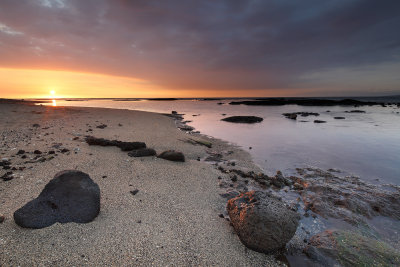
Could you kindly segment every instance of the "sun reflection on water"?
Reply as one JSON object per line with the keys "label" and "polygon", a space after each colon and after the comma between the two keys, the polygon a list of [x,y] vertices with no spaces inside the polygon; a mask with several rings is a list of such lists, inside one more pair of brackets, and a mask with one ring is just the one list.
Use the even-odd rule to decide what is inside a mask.
{"label": "sun reflection on water", "polygon": [[52,101],[52,106],[57,106],[56,100],[54,98]]}

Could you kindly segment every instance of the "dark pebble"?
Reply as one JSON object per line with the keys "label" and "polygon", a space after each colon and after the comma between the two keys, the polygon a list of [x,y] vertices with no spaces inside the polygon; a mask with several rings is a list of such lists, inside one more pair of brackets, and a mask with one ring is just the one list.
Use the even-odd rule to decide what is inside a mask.
{"label": "dark pebble", "polygon": [[140,190],[136,189],[129,192],[133,195],[136,195],[139,191]]}

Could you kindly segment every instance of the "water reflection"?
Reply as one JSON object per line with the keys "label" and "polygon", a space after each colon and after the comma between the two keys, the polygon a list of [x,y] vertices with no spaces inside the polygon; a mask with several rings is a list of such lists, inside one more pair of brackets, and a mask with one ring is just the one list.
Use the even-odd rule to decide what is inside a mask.
{"label": "water reflection", "polygon": [[52,101],[52,106],[57,106],[56,100],[54,98]]}

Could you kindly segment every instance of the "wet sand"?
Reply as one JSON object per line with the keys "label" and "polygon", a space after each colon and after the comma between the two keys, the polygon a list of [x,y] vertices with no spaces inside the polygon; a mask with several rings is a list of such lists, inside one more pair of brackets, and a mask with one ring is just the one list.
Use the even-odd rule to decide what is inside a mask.
{"label": "wet sand", "polygon": [[[90,108],[50,107],[15,104],[0,104],[0,148],[1,158],[9,158],[12,167],[27,167],[22,171],[13,171],[14,177],[11,181],[0,181],[0,213],[5,216],[5,221],[0,224],[0,266],[80,266],[85,265],[98,266],[102,265],[125,266],[137,265],[174,266],[200,265],[205,266],[266,266],[283,265],[271,256],[248,250],[239,240],[228,221],[217,216],[225,211],[226,200],[219,195],[218,176],[224,175],[209,164],[196,160],[207,156],[206,151],[234,151],[226,154],[226,158],[236,159],[239,166],[257,170],[247,153],[222,141],[199,135],[190,135],[176,128],[174,120],[160,114],[136,111]],[[86,224],[67,223],[36,230],[22,228],[15,224],[12,217],[14,211],[37,196],[58,171],[76,169],[87,173],[101,188],[101,212],[93,222]],[[153,157],[133,158],[115,147],[88,146],[84,141],[85,135],[128,141],[142,141],[159,153],[171,149],[182,151],[187,159],[185,163],[171,162]],[[213,145],[212,149],[183,142],[191,137],[211,141]],[[46,162],[24,163],[35,157],[33,150],[40,150]],[[16,153],[21,149],[26,150],[27,159],[23,159]],[[57,156],[47,155],[50,150],[55,150]],[[129,192],[135,189],[140,190],[135,196]],[[102,124],[108,125],[103,129],[95,127]],[[8,170],[0,170],[1,177]],[[65,147],[69,152],[58,152]],[[32,126],[39,123],[39,127]]]}

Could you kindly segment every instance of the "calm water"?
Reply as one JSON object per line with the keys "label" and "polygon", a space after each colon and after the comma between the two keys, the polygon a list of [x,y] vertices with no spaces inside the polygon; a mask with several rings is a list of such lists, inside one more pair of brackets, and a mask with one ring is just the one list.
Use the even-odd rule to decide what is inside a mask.
{"label": "calm water", "polygon": [[[101,100],[79,101],[65,101],[57,100],[57,106],[78,106],[116,108],[168,113],[174,110],[185,114],[185,120],[192,120],[189,124],[202,133],[234,143],[249,151],[257,164],[270,174],[280,169],[287,174],[292,173],[296,167],[312,166],[326,169],[333,168],[357,175],[366,180],[373,182],[380,181],[386,183],[400,184],[400,113],[400,109],[396,107],[361,107],[356,109],[366,110],[366,113],[347,113],[343,111],[355,109],[351,107],[304,107],[295,105],[277,106],[262,106],[228,105],[229,100],[217,101],[201,101],[189,100],[167,101],[123,101]],[[251,125],[243,124],[235,124],[221,121],[224,112],[226,116],[239,115],[252,115],[264,118],[263,122]],[[316,119],[328,121],[324,124],[313,124],[314,117],[298,117],[297,121],[287,119],[280,114],[287,112],[296,112],[299,111],[317,112],[321,115]],[[333,116],[345,116],[346,120],[335,120]],[[227,104],[217,105],[219,101]],[[304,120],[309,122],[299,122]]]}

